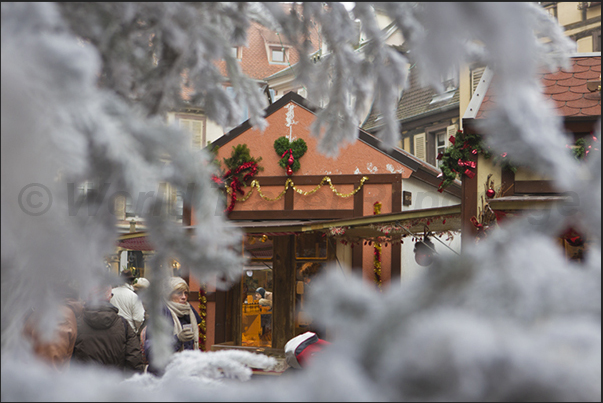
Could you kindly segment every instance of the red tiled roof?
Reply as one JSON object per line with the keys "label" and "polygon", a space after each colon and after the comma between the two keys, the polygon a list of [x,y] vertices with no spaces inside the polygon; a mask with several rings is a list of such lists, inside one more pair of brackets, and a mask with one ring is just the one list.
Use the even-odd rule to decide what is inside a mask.
{"label": "red tiled roof", "polygon": [[[601,92],[590,92],[587,88],[586,82],[600,80],[601,70],[601,55],[597,56],[579,56],[571,58],[571,66],[569,70],[559,69],[554,72],[541,72],[541,80],[544,96],[552,101],[555,108],[562,117],[585,117],[601,115]],[[496,98],[490,85],[476,117],[478,119],[487,117],[487,112],[494,108]]]}
{"label": "red tiled roof", "polygon": [[155,250],[154,246],[150,243],[147,236],[140,236],[136,237],[118,240],[117,246],[128,250],[147,251],[151,251]]}

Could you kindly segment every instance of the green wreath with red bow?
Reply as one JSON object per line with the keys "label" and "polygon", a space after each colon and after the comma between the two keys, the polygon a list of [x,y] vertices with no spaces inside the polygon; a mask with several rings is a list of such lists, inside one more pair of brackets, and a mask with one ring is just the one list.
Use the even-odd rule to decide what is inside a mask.
{"label": "green wreath with red bow", "polygon": [[299,170],[301,166],[299,160],[307,151],[307,147],[306,142],[302,139],[297,139],[292,142],[285,136],[283,136],[275,140],[274,145],[275,152],[280,156],[279,164],[281,167],[286,169],[287,175],[291,176],[295,172]]}
{"label": "green wreath with red bow", "polygon": [[[243,189],[258,171],[262,171],[264,169],[257,164],[263,159],[260,157],[256,159],[251,157],[249,147],[245,144],[240,144],[234,147],[230,158],[223,158],[224,163],[228,169],[222,176],[212,175],[212,179],[221,189],[230,194],[230,200],[229,204],[224,211],[229,214],[234,208],[237,198],[237,194],[244,195],[245,193]],[[217,148],[212,151],[218,152]]]}

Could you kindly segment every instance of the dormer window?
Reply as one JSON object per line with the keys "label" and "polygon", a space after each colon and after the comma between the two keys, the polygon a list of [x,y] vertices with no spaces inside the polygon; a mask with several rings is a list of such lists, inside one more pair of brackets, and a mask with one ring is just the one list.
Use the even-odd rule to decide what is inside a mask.
{"label": "dormer window", "polygon": [[283,47],[270,47],[270,63],[277,63],[282,64],[286,63],[287,57],[287,49]]}
{"label": "dormer window", "polygon": [[238,60],[241,60],[242,58],[242,48],[240,47],[235,46],[231,47],[231,56]]}

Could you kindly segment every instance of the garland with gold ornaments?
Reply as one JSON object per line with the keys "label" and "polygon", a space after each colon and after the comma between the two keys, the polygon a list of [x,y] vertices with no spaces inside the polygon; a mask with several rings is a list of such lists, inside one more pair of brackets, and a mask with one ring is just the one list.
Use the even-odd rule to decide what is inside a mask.
{"label": "garland with gold ornaments", "polygon": [[[270,201],[278,201],[284,196],[289,188],[293,188],[297,193],[306,196],[310,195],[316,192],[327,182],[332,191],[338,196],[344,198],[350,197],[356,194],[363,186],[364,182],[370,179],[364,175],[361,179],[360,184],[356,189],[349,193],[345,194],[339,192],[333,185],[330,177],[325,176],[317,186],[313,189],[308,191],[304,191],[296,187],[292,179],[291,178],[287,178],[284,189],[280,194],[273,198],[268,197],[262,192],[260,184],[258,180],[253,180],[250,184],[250,189],[245,197],[238,199],[238,201],[243,202],[249,199],[253,192],[254,188],[258,188],[258,193],[263,200]],[[229,194],[233,191],[227,188]]]}
{"label": "garland with gold ornaments", "polygon": [[199,290],[199,313],[202,320],[198,325],[199,331],[199,347],[201,351],[206,351],[207,329],[207,325],[206,321],[207,317],[207,306],[206,287],[202,283]]}
{"label": "garland with gold ornaments", "polygon": [[[380,242],[374,242],[374,270],[375,282],[380,292],[382,290],[381,285],[382,287],[381,276],[381,270],[382,266],[381,261],[381,256],[382,248]],[[382,204],[378,201],[374,203],[374,215],[377,215],[381,213]]]}

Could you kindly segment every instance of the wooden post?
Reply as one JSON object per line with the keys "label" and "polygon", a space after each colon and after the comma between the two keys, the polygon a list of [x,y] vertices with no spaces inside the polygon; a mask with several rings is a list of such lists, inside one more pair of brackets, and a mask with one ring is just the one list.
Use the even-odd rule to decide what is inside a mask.
{"label": "wooden post", "polygon": [[273,331],[272,348],[283,349],[286,343],[294,336],[295,304],[295,235],[289,235],[287,236],[278,236],[273,238],[273,277],[274,283],[273,306]]}

